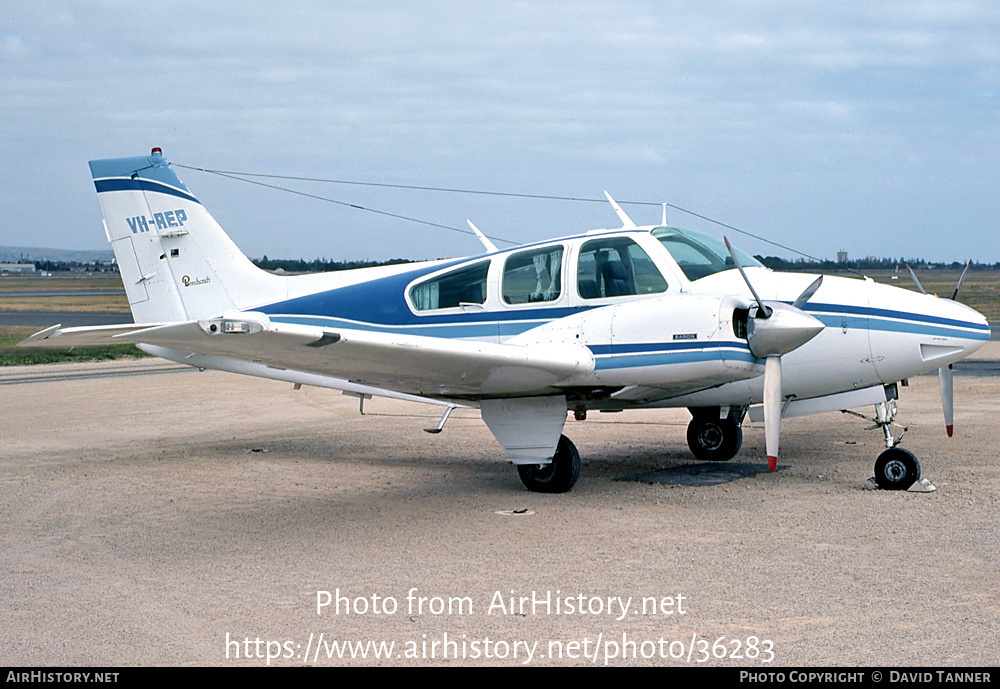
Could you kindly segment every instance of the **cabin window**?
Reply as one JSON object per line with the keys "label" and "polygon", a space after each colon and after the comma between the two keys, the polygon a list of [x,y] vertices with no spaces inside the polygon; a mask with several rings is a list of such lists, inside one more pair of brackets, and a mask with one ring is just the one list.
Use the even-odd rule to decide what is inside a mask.
{"label": "cabin window", "polygon": [[667,283],[646,252],[629,237],[611,237],[587,241],[581,248],[578,264],[577,282],[579,295],[584,299],[660,293],[666,291]]}
{"label": "cabin window", "polygon": [[526,251],[514,254],[507,259],[504,269],[502,283],[502,296],[505,303],[513,305],[529,303],[550,302],[558,299],[561,294],[561,267],[563,252],[562,246]]}
{"label": "cabin window", "polygon": [[487,287],[487,275],[490,262],[487,261],[470,266],[463,267],[412,287],[409,293],[411,302],[416,310],[421,311],[457,307],[467,304],[482,304],[486,301]]}

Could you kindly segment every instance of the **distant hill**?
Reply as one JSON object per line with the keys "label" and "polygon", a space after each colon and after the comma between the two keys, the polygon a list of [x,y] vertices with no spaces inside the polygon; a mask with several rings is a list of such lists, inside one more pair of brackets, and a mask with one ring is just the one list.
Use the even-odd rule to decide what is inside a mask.
{"label": "distant hill", "polygon": [[21,261],[32,261],[74,262],[87,263],[112,260],[114,255],[111,249],[83,251],[47,248],[27,247],[14,247],[0,246],[0,262],[7,263],[15,263]]}

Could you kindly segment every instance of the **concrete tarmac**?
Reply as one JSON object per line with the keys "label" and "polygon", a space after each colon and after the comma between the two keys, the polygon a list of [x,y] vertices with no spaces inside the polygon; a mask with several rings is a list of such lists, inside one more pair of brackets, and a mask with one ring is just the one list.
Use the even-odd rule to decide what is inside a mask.
{"label": "concrete tarmac", "polygon": [[[995,666],[1000,642],[1000,469],[996,418],[1000,377],[956,375],[956,437],[945,437],[936,376],[921,376],[901,390],[899,422],[909,428],[902,445],[917,454],[935,493],[866,490],[883,436],[855,417],[834,413],[784,421],[779,472],[766,472],[761,425],[746,423],[742,454],[727,464],[694,463],[686,447],[684,409],[601,414],[565,426],[583,456],[582,476],[572,493],[552,496],[528,493],[474,409],[457,411],[439,436],[422,432],[438,420],[433,407],[374,399],[359,416],[357,399],[337,393],[142,360],[0,369],[3,421],[0,427],[0,663],[7,665],[334,665],[663,666],[738,665],[764,670],[784,666]],[[995,361],[1000,344],[990,343],[977,356]]]}

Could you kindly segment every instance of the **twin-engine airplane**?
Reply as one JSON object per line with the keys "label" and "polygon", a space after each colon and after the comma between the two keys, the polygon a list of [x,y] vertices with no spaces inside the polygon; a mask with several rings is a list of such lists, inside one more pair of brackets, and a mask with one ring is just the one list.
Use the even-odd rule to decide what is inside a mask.
{"label": "twin-engine airplane", "polygon": [[135,323],[95,327],[49,328],[20,343],[24,346],[133,343],[152,355],[194,366],[342,390],[363,397],[377,395],[446,405],[438,431],[454,406],[475,406],[531,491],[563,492],[573,488],[580,471],[579,453],[562,432],[569,410],[582,419],[590,409],[608,412],[645,407],[687,407],[692,413],[686,440],[697,459],[723,461],[736,455],[742,444],[741,422],[762,404],[769,467],[776,470],[781,418],[873,405],[888,447],[875,464],[876,479],[883,488],[904,489],[919,478],[919,463],[892,435],[899,381],[940,368],[946,421],[950,435],[952,397],[949,365],[980,348],[991,333],[984,316],[957,302],[857,279],[772,272],[747,255],[703,234],[660,225],[639,227],[608,197],[623,226],[501,251],[479,233],[488,253],[476,257],[299,276],[279,276],[257,269],[240,251],[154,147],[150,156],[92,161],[90,166]]}

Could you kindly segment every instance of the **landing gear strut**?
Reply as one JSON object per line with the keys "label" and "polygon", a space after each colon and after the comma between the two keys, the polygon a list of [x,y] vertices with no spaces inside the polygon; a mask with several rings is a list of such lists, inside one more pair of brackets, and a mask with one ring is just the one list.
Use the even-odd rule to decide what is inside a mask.
{"label": "landing gear strut", "polygon": [[569,491],[578,479],[581,465],[579,453],[572,442],[565,435],[561,435],[552,461],[546,464],[522,464],[517,467],[520,478],[525,487],[534,492],[549,493],[561,493]]}
{"label": "landing gear strut", "polygon": [[744,409],[732,409],[723,419],[718,408],[708,409],[691,409],[693,417],[688,425],[687,440],[690,448],[696,459],[706,461],[727,461],[738,453],[742,444],[742,432],[741,425]]}
{"label": "landing gear strut", "polygon": [[[905,449],[898,447],[907,429],[894,423],[898,408],[895,399],[890,399],[885,402],[876,403],[874,423],[869,429],[880,428],[884,434],[886,450],[879,455],[874,466],[875,482],[882,490],[905,490],[920,479],[921,471],[919,462],[913,453]],[[897,437],[893,437],[891,429],[892,425],[902,430]],[[847,412],[862,418],[868,418],[854,412]]]}

